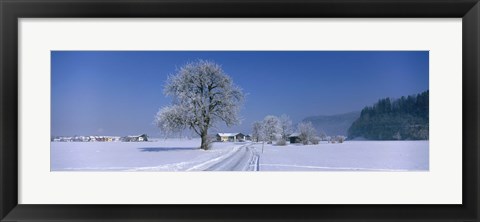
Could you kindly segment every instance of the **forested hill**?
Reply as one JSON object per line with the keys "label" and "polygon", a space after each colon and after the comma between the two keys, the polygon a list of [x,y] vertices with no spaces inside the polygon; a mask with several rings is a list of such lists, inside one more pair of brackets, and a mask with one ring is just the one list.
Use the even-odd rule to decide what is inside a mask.
{"label": "forested hill", "polygon": [[355,139],[380,140],[429,140],[429,90],[419,94],[392,100],[389,98],[381,99],[371,107],[365,107],[361,112],[360,116],[351,126],[348,131],[348,139]]}

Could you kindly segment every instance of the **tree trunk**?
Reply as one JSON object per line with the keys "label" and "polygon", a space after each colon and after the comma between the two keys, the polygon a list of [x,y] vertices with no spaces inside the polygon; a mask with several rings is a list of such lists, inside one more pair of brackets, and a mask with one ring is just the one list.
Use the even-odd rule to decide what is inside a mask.
{"label": "tree trunk", "polygon": [[201,146],[200,148],[204,150],[208,150],[209,148],[208,133],[208,131],[206,130],[201,132]]}

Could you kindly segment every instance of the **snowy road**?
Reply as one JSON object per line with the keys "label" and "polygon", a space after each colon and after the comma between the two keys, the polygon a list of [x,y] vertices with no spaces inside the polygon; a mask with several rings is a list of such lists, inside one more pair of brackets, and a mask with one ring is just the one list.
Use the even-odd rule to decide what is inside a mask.
{"label": "snowy road", "polygon": [[208,155],[212,158],[206,160],[202,157],[192,160],[184,162],[163,165],[152,167],[137,168],[133,171],[154,171],[167,169],[177,171],[259,171],[259,156],[252,142],[247,144],[235,145],[228,148],[224,148],[217,152],[216,156]]}
{"label": "snowy road", "polygon": [[223,156],[222,160],[213,164],[204,170],[208,171],[259,171],[259,156],[256,151],[256,150],[252,144],[247,144],[240,147],[227,155]]}

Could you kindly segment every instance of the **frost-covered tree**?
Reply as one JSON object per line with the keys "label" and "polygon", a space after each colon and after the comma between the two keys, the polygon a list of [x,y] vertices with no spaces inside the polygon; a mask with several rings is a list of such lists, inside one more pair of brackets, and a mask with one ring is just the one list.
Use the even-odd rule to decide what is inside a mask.
{"label": "frost-covered tree", "polygon": [[301,122],[303,123],[299,123],[298,126],[299,138],[304,145],[306,145],[310,143],[315,143],[316,139],[316,131],[311,122]]}
{"label": "frost-covered tree", "polygon": [[239,110],[244,99],[244,95],[241,89],[233,83],[232,79],[223,71],[220,65],[210,61],[199,60],[188,64],[179,69],[176,74],[169,76],[164,88],[164,94],[173,98],[173,103],[172,105],[161,108],[155,117],[155,122],[162,132],[167,133],[179,132],[186,129],[190,129],[201,137],[201,144],[200,148],[205,150],[209,148],[208,130],[218,122],[224,122],[228,127],[239,123]]}
{"label": "frost-covered tree", "polygon": [[182,131],[186,128],[184,117],[185,110],[181,110],[184,108],[180,106],[167,106],[162,108],[161,108],[155,116],[155,122],[157,126],[164,135],[165,137],[166,138],[176,133],[180,133]]}
{"label": "frost-covered tree", "polygon": [[320,132],[319,139],[323,141],[326,140],[327,140],[327,136],[325,132]]}
{"label": "frost-covered tree", "polygon": [[278,117],[271,115],[269,115],[265,117],[263,121],[263,131],[264,139],[265,139],[267,143],[272,143],[276,138],[277,134],[279,134],[281,129],[280,125],[280,121]]}
{"label": "frost-covered tree", "polygon": [[402,139],[401,136],[400,132],[398,131],[393,135],[393,139],[396,140],[401,140]]}
{"label": "frost-covered tree", "polygon": [[288,137],[292,132],[292,122],[289,116],[288,116],[284,114],[279,117],[280,131],[281,136],[283,141],[285,141],[289,138]]}
{"label": "frost-covered tree", "polygon": [[335,140],[339,143],[343,143],[344,142],[346,137],[345,136],[337,135],[335,138]]}
{"label": "frost-covered tree", "polygon": [[256,142],[257,142],[263,139],[262,137],[263,131],[262,122],[259,122],[257,121],[252,124],[252,140]]}

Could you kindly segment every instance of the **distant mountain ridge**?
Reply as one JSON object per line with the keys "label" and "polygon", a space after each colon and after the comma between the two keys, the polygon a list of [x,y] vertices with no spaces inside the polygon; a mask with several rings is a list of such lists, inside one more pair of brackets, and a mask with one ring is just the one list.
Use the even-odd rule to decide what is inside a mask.
{"label": "distant mountain ridge", "polygon": [[323,132],[324,133],[329,136],[333,136],[340,135],[347,136],[348,130],[354,121],[360,117],[361,111],[356,111],[352,112],[345,113],[332,115],[320,115],[307,117],[302,120],[302,122],[311,122],[319,134]]}

